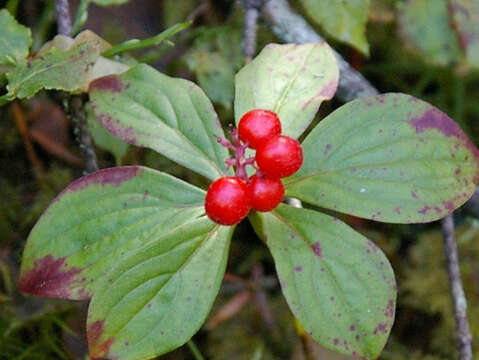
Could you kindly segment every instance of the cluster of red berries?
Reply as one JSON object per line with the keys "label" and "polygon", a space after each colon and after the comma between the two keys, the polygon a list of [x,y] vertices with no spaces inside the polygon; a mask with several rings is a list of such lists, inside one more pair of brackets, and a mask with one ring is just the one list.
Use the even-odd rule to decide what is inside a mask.
{"label": "cluster of red berries", "polygon": [[[227,166],[234,166],[236,170],[235,176],[220,178],[213,182],[208,189],[205,202],[205,209],[208,216],[217,223],[224,225],[232,225],[238,223],[248,214],[251,209],[264,212],[273,210],[284,198],[284,187],[280,179],[292,175],[301,167],[303,160],[301,144],[295,139],[281,135],[281,124],[279,118],[274,112],[256,109],[248,112],[240,119],[238,130],[234,129],[231,132],[233,143],[220,137],[217,142],[234,151],[235,157],[226,160]],[[252,177],[248,177],[245,169],[246,165],[254,166],[257,171]],[[245,151],[247,147],[256,150],[255,157],[245,159]]]}

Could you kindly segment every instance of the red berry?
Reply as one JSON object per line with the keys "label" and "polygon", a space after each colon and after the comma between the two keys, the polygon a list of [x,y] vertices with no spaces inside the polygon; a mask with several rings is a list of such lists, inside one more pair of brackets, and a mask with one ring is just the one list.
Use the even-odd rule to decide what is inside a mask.
{"label": "red berry", "polygon": [[239,122],[238,127],[239,138],[244,142],[248,142],[250,148],[255,149],[264,141],[281,134],[281,124],[279,119],[273,111],[257,109],[256,110],[252,110],[243,115]]}
{"label": "red berry", "polygon": [[245,217],[246,217],[251,207],[248,188],[244,181],[236,177],[222,177],[213,182],[208,189],[205,201],[205,207],[206,213],[210,219],[221,225],[233,225],[238,223]]}
{"label": "red berry", "polygon": [[284,197],[284,187],[281,180],[262,177],[254,174],[250,179],[248,186],[250,192],[251,204],[254,210],[263,212],[270,211],[277,207]]}
{"label": "red berry", "polygon": [[286,136],[278,136],[265,142],[257,149],[255,158],[259,168],[266,177],[273,178],[280,178],[287,177],[293,174],[301,167],[303,160],[302,148],[300,143],[296,140]]}

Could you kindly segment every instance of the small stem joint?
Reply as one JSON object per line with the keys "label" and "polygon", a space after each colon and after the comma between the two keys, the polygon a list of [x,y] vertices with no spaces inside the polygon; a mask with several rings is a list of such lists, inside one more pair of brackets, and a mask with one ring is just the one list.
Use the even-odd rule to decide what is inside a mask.
{"label": "small stem joint", "polygon": [[247,164],[256,168],[255,163],[254,157],[245,157],[246,150],[248,147],[248,142],[243,143],[240,139],[236,128],[230,130],[232,141],[230,141],[227,139],[218,137],[217,140],[219,144],[220,144],[228,149],[233,151],[234,156],[225,160],[228,170],[232,167],[235,167],[235,176],[245,181],[248,181],[248,177],[246,169]]}

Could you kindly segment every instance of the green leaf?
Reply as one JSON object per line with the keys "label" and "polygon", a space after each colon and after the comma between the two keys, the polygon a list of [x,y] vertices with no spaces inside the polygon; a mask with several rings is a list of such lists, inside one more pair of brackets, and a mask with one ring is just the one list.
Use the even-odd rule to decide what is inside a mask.
{"label": "green leaf", "polygon": [[384,222],[401,223],[427,222],[439,219],[450,213],[471,197],[479,180],[479,152],[455,122],[435,107],[414,97],[402,94],[386,94],[354,101],[341,107],[319,123],[303,142],[304,164],[297,174],[285,181],[287,195],[296,197],[312,204],[361,217]]}
{"label": "green leaf", "polygon": [[337,219],[315,211],[280,205],[271,213],[256,213],[251,217],[256,230],[261,233],[274,258],[282,290],[293,313],[307,332],[321,345],[337,352],[367,359],[376,359],[384,346],[394,321],[396,293],[396,287],[393,271],[386,257],[376,245]]}
{"label": "green leaf", "polygon": [[468,61],[471,66],[479,67],[479,1],[463,0],[449,0],[449,8],[452,16],[453,28],[457,31],[462,48],[465,50],[466,56]]}
{"label": "green leaf", "polygon": [[300,45],[283,45],[271,44],[265,47],[259,55],[236,75],[235,114],[236,124],[246,112],[255,109],[264,109],[276,112],[281,120],[283,130],[283,134],[296,138],[301,135],[313,119],[322,101],[332,98],[337,88],[339,72],[335,57],[331,49],[326,42]]}
{"label": "green leaf", "polygon": [[192,50],[185,59],[189,69],[195,73],[199,84],[204,90],[208,96],[214,103],[218,103],[230,109],[233,100],[234,84],[234,69],[233,64],[218,52],[212,52],[201,50]]}
{"label": "green leaf", "polygon": [[410,46],[418,51],[426,61],[441,65],[447,65],[458,61],[461,55],[458,42],[450,23],[447,0],[409,0],[407,1],[398,3],[399,11],[399,29],[402,36]]}
{"label": "green leaf", "polygon": [[141,40],[137,39],[130,39],[107,50],[102,55],[106,57],[110,57],[124,52],[140,49],[147,47],[156,46],[170,37],[180,32],[189,27],[193,23],[190,21],[174,25],[155,36]]}
{"label": "green leaf", "polygon": [[349,0],[345,1],[329,0],[300,0],[307,14],[317,23],[323,27],[325,31],[335,38],[339,40],[354,46],[365,54],[369,54],[369,46],[366,37],[366,24],[368,19],[370,0]]}
{"label": "green leaf", "polygon": [[203,323],[219,290],[224,274],[231,235],[234,228],[216,225],[205,217],[184,225],[173,232],[157,238],[152,242],[138,249],[112,269],[102,282],[92,299],[89,310],[87,325],[87,331],[90,354],[91,358],[130,359],[148,359],[168,352],[188,341]]}
{"label": "green leaf", "polygon": [[5,95],[1,96],[0,97],[0,106],[2,106],[8,103],[11,99]]}
{"label": "green leaf", "polygon": [[224,137],[223,130],[211,103],[200,88],[192,82],[182,79],[169,77],[144,64],[140,64],[120,75],[103,77],[91,83],[89,92],[93,111],[104,127],[113,134],[132,145],[148,147],[185,166],[213,180],[225,174],[226,168],[224,161],[228,156],[228,151],[217,142],[215,136]]}
{"label": "green leaf", "polygon": [[18,23],[12,15],[5,9],[0,9],[0,28],[2,33],[0,40],[0,65],[10,65],[15,62],[26,58],[29,52],[29,49],[32,43],[31,33],[30,29]]}
{"label": "green leaf", "polygon": [[127,257],[138,248],[168,233],[181,224],[194,220],[203,213],[204,192],[169,175],[147,168],[135,166],[129,166],[101,170],[74,181],[55,199],[36,224],[29,237],[24,251],[19,286],[21,291],[37,295],[74,299],[88,299],[94,293],[98,280],[122,259]]}
{"label": "green leaf", "polygon": [[9,83],[7,87],[8,91],[7,96],[11,99],[15,97],[20,98],[29,98],[35,95],[40,89],[51,89],[62,90],[70,92],[77,92],[86,87],[88,83],[93,66],[99,55],[99,48],[97,42],[85,42],[67,51],[59,50],[54,47],[32,59],[19,61],[15,69],[8,73],[7,76]]}
{"label": "green leaf", "polygon": [[90,133],[95,144],[96,145],[101,148],[108,151],[114,155],[117,165],[121,164],[121,160],[126,153],[129,147],[128,144],[123,141],[117,137],[114,136],[103,127],[98,121],[92,111],[90,106],[87,109],[87,125],[89,133]]}
{"label": "green leaf", "polygon": [[85,23],[88,17],[88,6],[93,3],[99,6],[105,6],[120,5],[125,3],[130,0],[81,0],[79,4],[77,9],[76,16],[72,29],[72,34],[78,33],[81,28]]}

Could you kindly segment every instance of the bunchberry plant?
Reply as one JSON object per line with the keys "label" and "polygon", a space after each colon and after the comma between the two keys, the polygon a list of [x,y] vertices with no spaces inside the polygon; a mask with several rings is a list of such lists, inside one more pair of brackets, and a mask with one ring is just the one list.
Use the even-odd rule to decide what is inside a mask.
{"label": "bunchberry plant", "polygon": [[[435,221],[462,205],[472,194],[479,180],[479,152],[456,123],[436,108],[405,94],[387,94],[361,99],[345,104],[321,121],[298,146],[296,140],[311,123],[321,103],[333,97],[340,77],[335,58],[327,43],[299,45],[269,45],[237,74],[234,109],[237,123],[248,111],[259,109],[273,111],[281,121],[281,134],[257,146],[256,160],[260,172],[251,179],[252,193],[259,192],[261,206],[247,216],[259,237],[272,252],[283,293],[295,317],[317,342],[336,352],[360,358],[377,359],[395,322],[396,284],[390,264],[378,246],[336,218],[315,210],[263,203],[260,177],[282,178],[286,195],[318,207],[382,222],[413,223]],[[235,227],[215,223],[205,213],[205,191],[167,174],[136,165],[101,170],[72,182],[52,203],[32,230],[24,251],[19,286],[22,291],[38,295],[90,301],[86,325],[91,359],[148,359],[167,352],[185,343],[202,325],[219,290],[227,262],[230,240]],[[210,205],[206,198],[206,212],[226,224],[245,215],[251,203],[246,204],[242,195],[237,203],[223,202],[223,190],[228,196],[248,193],[248,166],[255,164],[246,145],[235,132],[229,144],[211,103],[200,88],[188,80],[169,77],[144,64],[126,65],[104,58],[118,50],[89,35],[63,46],[45,48],[41,56],[27,59],[25,51],[12,54],[18,64],[7,76],[9,92],[0,100],[29,97],[42,88],[88,93],[92,113],[108,131],[132,145],[148,147],[219,184]],[[116,64],[115,71],[98,73],[90,70],[105,61]],[[283,171],[275,162],[276,150],[293,164]]]}

